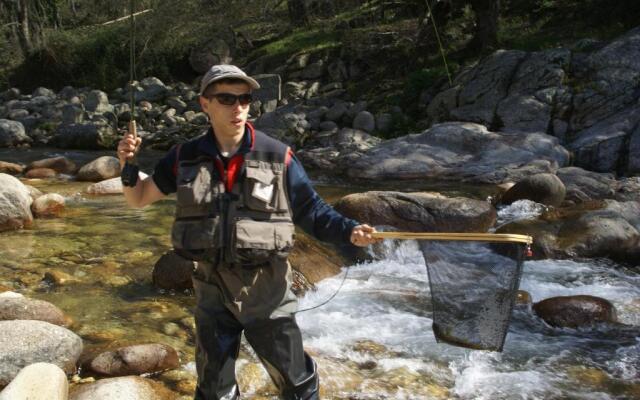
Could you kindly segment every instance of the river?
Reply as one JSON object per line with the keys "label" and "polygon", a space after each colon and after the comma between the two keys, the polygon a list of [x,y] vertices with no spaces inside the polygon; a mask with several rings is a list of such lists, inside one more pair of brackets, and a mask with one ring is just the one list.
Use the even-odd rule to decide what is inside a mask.
{"label": "river", "polygon": [[[325,306],[297,315],[307,348],[319,362],[324,398],[347,399],[640,399],[640,341],[637,328],[600,326],[592,329],[556,329],[547,326],[526,307],[515,309],[503,353],[468,350],[436,342],[431,329],[432,315],[428,280],[424,262],[416,241],[388,242],[383,244],[384,259],[345,268],[348,274],[326,279],[300,299],[300,308],[312,307],[333,295],[340,286],[339,294]],[[121,196],[96,197],[83,194],[87,183],[64,180],[27,182],[45,191],[61,193],[68,201],[64,216],[57,219],[36,219],[31,229],[0,233],[0,286],[56,304],[76,321],[71,329],[83,338],[87,354],[135,343],[160,342],[173,346],[181,354],[181,377],[194,382],[192,294],[160,291],[151,285],[151,270],[158,257],[170,248],[169,233],[175,200],[171,197],[143,210],[127,209]],[[607,298],[616,306],[620,322],[640,326],[640,274],[606,260],[526,260],[520,288],[529,291],[535,301],[558,295],[587,294]],[[247,375],[240,383],[249,398],[271,398],[274,390],[248,347],[244,345],[237,373]],[[540,210],[531,204],[517,204],[500,211],[500,222],[534,216]],[[323,183],[318,191],[332,201],[345,194],[367,188]],[[48,271],[64,272],[70,278],[64,285],[53,285],[42,277]],[[2,152],[0,159],[11,161],[36,159],[42,154]],[[465,193],[478,197],[488,194],[476,188],[466,190],[442,186],[445,195]],[[170,375],[157,377],[177,391],[181,387]],[[98,153],[72,153],[92,158]]]}

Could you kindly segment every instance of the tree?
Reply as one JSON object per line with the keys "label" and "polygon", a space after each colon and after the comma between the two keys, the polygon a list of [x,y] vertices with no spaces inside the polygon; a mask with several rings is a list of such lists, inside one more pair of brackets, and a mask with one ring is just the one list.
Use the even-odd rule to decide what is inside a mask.
{"label": "tree", "polygon": [[288,12],[290,21],[293,26],[304,26],[309,24],[309,18],[307,8],[305,0],[287,0]]}
{"label": "tree", "polygon": [[498,23],[500,8],[500,0],[468,0],[475,14],[475,32],[474,36],[467,46],[469,50],[480,53],[496,48],[498,42],[497,33]]}

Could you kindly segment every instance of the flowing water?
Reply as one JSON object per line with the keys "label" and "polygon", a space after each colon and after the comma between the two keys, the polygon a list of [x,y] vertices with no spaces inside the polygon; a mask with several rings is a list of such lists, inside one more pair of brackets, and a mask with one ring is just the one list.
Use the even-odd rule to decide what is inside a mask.
{"label": "flowing water", "polygon": [[[637,328],[601,326],[582,330],[550,328],[523,306],[515,310],[503,353],[474,351],[437,343],[431,330],[432,312],[424,260],[415,241],[389,242],[383,243],[384,259],[350,267],[346,279],[341,275],[325,280],[300,300],[301,309],[315,305],[341,290],[326,306],[297,315],[307,347],[319,362],[324,398],[350,399],[640,399],[640,341]],[[67,198],[67,210],[62,218],[35,220],[32,229],[0,233],[0,290],[9,289],[56,304],[76,321],[71,329],[83,338],[87,353],[135,343],[158,342],[169,344],[180,352],[182,365],[178,374],[159,376],[173,388],[186,394],[193,388],[193,320],[190,312],[195,300],[189,293],[162,292],[151,286],[151,270],[158,257],[170,248],[169,236],[174,204],[172,197],[140,211],[126,208],[122,196],[93,197],[82,193],[88,184],[62,180],[26,182],[47,191],[61,193]],[[603,297],[615,303],[621,323],[640,326],[640,274],[603,260],[546,260],[525,262],[521,288],[530,292],[535,302],[556,295],[588,294]],[[271,398],[274,390],[250,349],[244,346],[238,368],[241,386],[249,398]],[[541,211],[537,205],[516,204],[499,212],[501,223],[517,218],[530,218]],[[355,189],[323,186],[319,191],[330,200]],[[46,272],[65,273],[67,282],[56,286],[42,278]],[[190,380],[190,385],[180,385],[180,380]],[[444,194],[461,194],[450,189]]]}

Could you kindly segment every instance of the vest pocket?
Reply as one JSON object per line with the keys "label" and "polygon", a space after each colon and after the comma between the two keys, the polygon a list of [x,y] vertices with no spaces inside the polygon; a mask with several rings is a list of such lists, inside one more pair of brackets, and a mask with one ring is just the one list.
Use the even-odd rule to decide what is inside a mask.
{"label": "vest pocket", "polygon": [[241,219],[236,221],[234,238],[238,262],[246,264],[251,264],[255,265],[267,262],[273,257],[286,257],[293,246],[294,236],[294,225],[290,222],[273,222],[257,221],[249,219]]}
{"label": "vest pocket", "polygon": [[212,218],[199,218],[191,220],[176,220],[173,225],[172,234],[172,243],[176,252],[196,261],[203,260],[213,255],[213,251],[219,247],[220,238],[219,229],[219,216]]}
{"label": "vest pocket", "polygon": [[264,212],[271,212],[286,211],[286,204],[282,204],[281,197],[282,179],[283,171],[274,169],[269,165],[264,165],[264,163],[254,164],[248,163],[246,166],[246,179],[244,187],[244,202],[247,207],[252,210]]}
{"label": "vest pocket", "polygon": [[202,164],[198,164],[190,166],[181,165],[177,179],[177,187],[176,194],[178,204],[189,205],[204,205],[211,202],[211,185],[212,173],[211,166]]}

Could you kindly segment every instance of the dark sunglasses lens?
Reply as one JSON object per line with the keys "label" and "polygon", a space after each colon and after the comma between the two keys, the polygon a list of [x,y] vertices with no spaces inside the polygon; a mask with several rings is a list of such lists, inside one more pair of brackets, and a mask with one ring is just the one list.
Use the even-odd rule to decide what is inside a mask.
{"label": "dark sunglasses lens", "polygon": [[221,104],[226,105],[233,105],[235,102],[237,97],[232,94],[223,93],[219,94],[214,95],[216,98]]}
{"label": "dark sunglasses lens", "polygon": [[246,105],[252,102],[252,95],[250,94],[243,94],[238,96],[239,102],[242,105]]}

